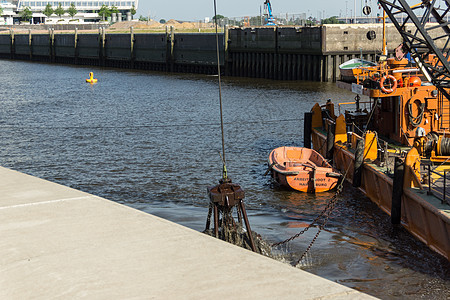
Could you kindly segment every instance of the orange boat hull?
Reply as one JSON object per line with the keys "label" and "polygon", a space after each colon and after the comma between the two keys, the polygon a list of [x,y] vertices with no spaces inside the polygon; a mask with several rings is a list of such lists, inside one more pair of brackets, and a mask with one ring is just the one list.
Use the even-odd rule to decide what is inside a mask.
{"label": "orange boat hull", "polygon": [[275,149],[270,153],[268,161],[271,171],[272,178],[281,185],[303,192],[315,193],[328,191],[333,189],[337,186],[340,174],[336,173],[328,162],[318,153],[314,150],[300,147],[280,147]]}

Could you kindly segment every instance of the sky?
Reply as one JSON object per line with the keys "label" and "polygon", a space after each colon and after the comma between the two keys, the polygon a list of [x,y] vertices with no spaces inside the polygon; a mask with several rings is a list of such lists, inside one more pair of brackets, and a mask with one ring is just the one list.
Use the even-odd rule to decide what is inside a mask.
{"label": "sky", "polygon": [[[168,20],[173,19],[185,21],[191,21],[204,20],[205,16],[211,18],[214,14],[214,0],[194,0],[190,1],[184,0],[166,0],[162,1],[150,0],[139,0],[139,4],[136,16],[142,15],[147,17],[150,13],[151,18],[157,20],[164,19]],[[293,14],[305,13],[309,16],[317,18],[336,16],[346,17],[346,10],[349,17],[352,13],[355,2],[356,3],[358,15],[361,15],[361,5],[368,4],[376,14],[377,10],[377,0],[320,0],[316,1],[294,0],[270,0],[274,14],[285,13]],[[263,7],[264,0],[216,0],[217,6],[217,13],[229,17],[256,16],[260,14],[260,7]]]}

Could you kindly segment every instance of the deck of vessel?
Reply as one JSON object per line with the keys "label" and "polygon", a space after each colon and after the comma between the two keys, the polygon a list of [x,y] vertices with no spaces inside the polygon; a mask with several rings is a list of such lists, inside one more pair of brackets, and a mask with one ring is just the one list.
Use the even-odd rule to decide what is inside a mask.
{"label": "deck of vessel", "polygon": [[364,299],[372,297],[290,266],[221,241],[168,221],[99,197],[4,168],[0,168],[0,235],[0,299],[93,298],[97,299],[204,298],[250,298],[341,299],[352,297]]}
{"label": "deck of vessel", "polygon": [[[402,196],[401,213],[401,222],[404,227],[418,239],[425,243],[432,249],[446,258],[450,261],[450,216],[448,205],[443,203],[435,197],[427,194],[425,189],[412,188],[404,188]],[[366,160],[362,167],[361,183],[360,190],[386,213],[391,215],[391,210],[393,190],[393,165],[389,166],[386,163],[383,167],[376,163]],[[342,172],[346,173],[346,180],[353,182],[354,162],[355,164],[354,150],[341,143],[336,143],[334,147],[333,156],[333,160],[336,167]],[[322,155],[326,155],[325,150],[322,146],[326,143],[326,134],[324,130],[314,127],[312,135],[314,149],[320,149]]]}

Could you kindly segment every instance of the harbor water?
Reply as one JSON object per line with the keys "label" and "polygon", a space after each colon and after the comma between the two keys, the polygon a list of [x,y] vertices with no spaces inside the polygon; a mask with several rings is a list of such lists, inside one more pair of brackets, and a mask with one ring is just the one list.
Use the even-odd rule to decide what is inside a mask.
{"label": "harbor water", "polygon": [[[207,187],[217,184],[221,176],[221,137],[217,77],[211,76],[130,71],[0,60],[0,165],[100,196],[161,217],[200,231],[204,230],[208,209]],[[234,183],[239,183],[246,192],[245,203],[252,228],[270,243],[280,242],[304,229],[323,209],[334,193],[313,195],[294,192],[275,185],[265,173],[269,151],[278,146],[303,145],[303,115],[316,103],[331,99],[337,103],[353,100],[353,94],[339,89],[332,83],[306,82],[288,82],[235,78],[224,78],[222,88],[227,170]],[[421,298],[430,299],[447,299],[450,294],[450,263],[411,236],[405,229],[391,225],[389,217],[359,191],[346,184],[327,225],[298,267],[312,273],[383,299]],[[312,228],[297,239],[272,251],[287,264],[297,261],[318,231]],[[92,70],[98,84],[91,85],[84,82]]]}

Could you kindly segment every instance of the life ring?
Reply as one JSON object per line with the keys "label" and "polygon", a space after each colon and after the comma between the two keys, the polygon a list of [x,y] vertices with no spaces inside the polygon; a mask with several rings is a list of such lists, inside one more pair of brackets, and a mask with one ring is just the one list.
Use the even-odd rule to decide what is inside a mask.
{"label": "life ring", "polygon": [[[380,81],[380,86],[381,90],[385,93],[392,93],[396,90],[397,86],[397,81],[393,75],[386,75],[382,77]],[[386,79],[390,79],[393,83],[392,87],[388,88],[387,89],[384,85],[384,83]]]}

